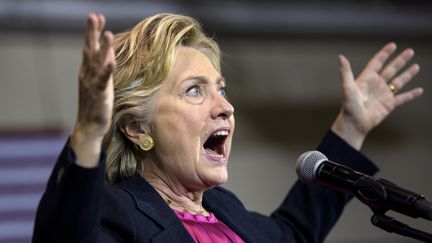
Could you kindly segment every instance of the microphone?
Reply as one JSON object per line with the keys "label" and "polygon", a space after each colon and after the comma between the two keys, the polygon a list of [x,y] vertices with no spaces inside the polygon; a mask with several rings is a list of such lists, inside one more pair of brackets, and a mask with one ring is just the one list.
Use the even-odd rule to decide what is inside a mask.
{"label": "microphone", "polygon": [[432,204],[425,199],[423,195],[418,194],[402,188],[387,180],[383,179],[377,179],[354,170],[350,168],[328,160],[326,156],[318,151],[310,151],[302,154],[297,160],[296,169],[297,174],[300,180],[308,184],[313,183],[317,183],[325,185],[340,191],[351,193],[368,206],[376,213],[384,213],[389,210],[392,210],[410,216],[414,218],[421,217],[425,219],[432,220]]}

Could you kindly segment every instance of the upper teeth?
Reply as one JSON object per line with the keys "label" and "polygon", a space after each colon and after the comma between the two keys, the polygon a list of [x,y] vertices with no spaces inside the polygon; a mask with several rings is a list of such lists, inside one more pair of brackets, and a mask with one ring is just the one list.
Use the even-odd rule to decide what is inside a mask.
{"label": "upper teeth", "polygon": [[227,136],[229,134],[228,131],[222,130],[220,131],[218,131],[211,135],[214,136]]}

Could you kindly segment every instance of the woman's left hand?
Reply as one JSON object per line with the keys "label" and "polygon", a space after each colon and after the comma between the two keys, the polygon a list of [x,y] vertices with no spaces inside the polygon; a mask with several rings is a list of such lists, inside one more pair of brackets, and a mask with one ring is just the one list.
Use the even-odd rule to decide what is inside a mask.
{"label": "woman's left hand", "polygon": [[[419,87],[405,92],[397,92],[417,74],[420,68],[418,64],[413,64],[401,72],[400,72],[414,55],[413,49],[406,49],[393,59],[386,63],[389,58],[396,50],[396,43],[388,43],[370,60],[359,76],[355,79],[348,60],[343,55],[339,55],[340,71],[342,79],[343,97],[342,108],[330,129],[359,151],[366,136],[372,129],[378,125],[397,107],[416,98],[423,93],[423,89]],[[395,89],[391,89],[392,84]]]}

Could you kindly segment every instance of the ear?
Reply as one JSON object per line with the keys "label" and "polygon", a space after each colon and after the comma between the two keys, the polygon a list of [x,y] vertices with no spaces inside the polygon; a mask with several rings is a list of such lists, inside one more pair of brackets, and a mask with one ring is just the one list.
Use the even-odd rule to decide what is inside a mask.
{"label": "ear", "polygon": [[121,129],[125,136],[132,142],[137,145],[139,144],[139,139],[145,134],[149,134],[149,130],[148,126],[141,122],[138,122],[134,121],[127,124],[122,128]]}

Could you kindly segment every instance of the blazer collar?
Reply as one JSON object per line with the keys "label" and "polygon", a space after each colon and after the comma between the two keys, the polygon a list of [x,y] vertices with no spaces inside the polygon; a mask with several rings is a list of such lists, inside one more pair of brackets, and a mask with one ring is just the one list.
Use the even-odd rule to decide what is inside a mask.
{"label": "blazer collar", "polygon": [[216,188],[208,190],[204,193],[203,204],[204,207],[215,214],[215,216],[237,234],[246,242],[265,242],[267,239],[260,239],[259,229],[255,226],[254,222],[250,218],[249,212],[241,205],[233,204],[233,199],[229,200],[227,194],[220,191],[225,189]]}
{"label": "blazer collar", "polygon": [[[138,210],[144,214],[151,218],[163,227],[174,234],[180,234],[179,236],[187,241],[193,242],[193,240],[181,222],[169,206],[151,185],[140,175],[136,175],[129,179],[121,181],[119,184],[122,188],[130,193],[135,200]],[[227,200],[227,195],[219,191],[221,189],[210,189],[204,193],[203,206],[214,214],[220,220],[243,239],[246,242],[255,242],[250,236],[252,228],[254,231],[258,230],[248,218],[247,211],[243,208],[239,209],[238,205],[233,205],[232,200]]]}
{"label": "blazer collar", "polygon": [[176,236],[175,240],[179,242],[194,242],[192,238],[189,234],[173,211],[158,193],[144,178],[139,175],[135,175],[134,177],[124,180],[119,183],[119,186],[128,192],[134,199],[138,210],[148,217],[153,219],[158,224],[172,234]]}

